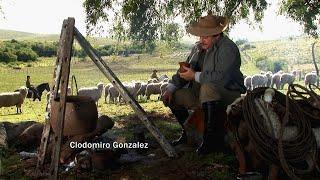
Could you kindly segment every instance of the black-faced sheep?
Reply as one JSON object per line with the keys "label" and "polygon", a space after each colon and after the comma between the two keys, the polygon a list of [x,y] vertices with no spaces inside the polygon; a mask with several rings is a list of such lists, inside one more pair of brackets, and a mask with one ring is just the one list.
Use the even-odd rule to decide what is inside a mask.
{"label": "black-faced sheep", "polygon": [[17,114],[20,113],[22,113],[21,106],[22,105],[27,94],[27,88],[25,87],[21,87],[18,92],[14,92],[2,93],[0,95],[0,108],[3,107],[5,107],[16,106],[17,110]]}

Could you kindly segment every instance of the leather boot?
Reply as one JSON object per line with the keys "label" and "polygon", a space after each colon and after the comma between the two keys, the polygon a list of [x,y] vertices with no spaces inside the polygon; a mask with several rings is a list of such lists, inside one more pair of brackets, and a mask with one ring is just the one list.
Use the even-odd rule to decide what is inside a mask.
{"label": "leather boot", "polygon": [[198,155],[205,155],[214,152],[222,151],[223,150],[224,142],[224,137],[223,120],[218,119],[218,113],[223,110],[220,106],[221,102],[217,101],[210,101],[202,104],[202,106],[204,114],[204,128],[203,141],[199,148],[196,151]]}
{"label": "leather boot", "polygon": [[188,110],[185,108],[176,109],[170,108],[172,112],[176,118],[180,125],[182,129],[182,131],[181,136],[177,139],[171,142],[172,145],[175,146],[181,144],[186,144],[187,142],[187,137],[186,132],[184,127],[184,123],[188,117],[189,115]]}

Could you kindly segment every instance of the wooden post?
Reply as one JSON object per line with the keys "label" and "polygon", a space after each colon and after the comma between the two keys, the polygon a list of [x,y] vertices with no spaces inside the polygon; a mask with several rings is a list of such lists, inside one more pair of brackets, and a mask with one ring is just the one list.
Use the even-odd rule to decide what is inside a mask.
{"label": "wooden post", "polygon": [[65,115],[66,102],[68,82],[69,80],[72,46],[74,38],[73,34],[75,21],[74,18],[69,18],[66,20],[64,20],[61,33],[59,45],[59,51],[57,59],[59,66],[57,66],[58,73],[56,79],[56,83],[54,89],[54,95],[57,95],[59,84],[60,86],[60,99],[59,97],[60,102],[59,109],[58,108],[59,113],[57,122],[58,126],[56,134],[54,134],[55,145],[54,150],[52,155],[52,159],[50,171],[50,177],[53,179],[57,179],[58,175],[60,155],[61,144],[63,135],[63,131]]}
{"label": "wooden post", "polygon": [[98,67],[100,70],[107,78],[117,89],[121,96],[126,100],[136,113],[140,119],[151,133],[156,139],[158,141],[169,157],[176,157],[177,155],[173,147],[172,147],[161,133],[148,119],[145,112],[135,99],[131,96],[121,82],[112,71],[95,51],[88,41],[84,38],[80,32],[75,28],[74,30],[74,34],[76,39],[79,43],[80,45],[87,54]]}

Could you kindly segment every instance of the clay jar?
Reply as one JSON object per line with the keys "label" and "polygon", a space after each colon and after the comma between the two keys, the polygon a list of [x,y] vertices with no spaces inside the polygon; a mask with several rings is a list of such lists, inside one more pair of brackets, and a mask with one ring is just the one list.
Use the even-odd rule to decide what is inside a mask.
{"label": "clay jar", "polygon": [[[97,122],[98,116],[97,108],[95,103],[90,97],[82,96],[67,96],[66,101],[66,105],[64,125],[63,134],[65,136],[70,136],[89,133],[96,129]],[[58,122],[57,121],[59,113],[58,109],[60,102],[53,100],[51,106],[51,114],[50,123],[54,132],[57,133],[57,126]]]}
{"label": "clay jar", "polygon": [[183,73],[187,71],[182,67],[186,67],[190,68],[190,64],[186,62],[179,62],[180,68],[179,67],[179,72],[182,73]]}

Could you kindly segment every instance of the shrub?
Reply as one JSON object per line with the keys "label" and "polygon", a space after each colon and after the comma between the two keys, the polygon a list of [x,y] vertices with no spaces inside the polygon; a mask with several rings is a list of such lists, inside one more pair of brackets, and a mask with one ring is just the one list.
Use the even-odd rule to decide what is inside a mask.
{"label": "shrub", "polygon": [[44,42],[33,42],[31,45],[31,49],[40,57],[51,57],[56,55],[57,53],[58,42],[50,42],[52,43],[47,42],[43,43]]}
{"label": "shrub", "polygon": [[6,51],[0,51],[0,62],[4,62],[7,63],[12,62],[17,60],[17,56],[11,52],[9,51],[10,52]]}
{"label": "shrub", "polygon": [[238,46],[242,45],[243,44],[248,43],[248,40],[246,39],[240,39],[238,40],[234,43]]}
{"label": "shrub", "polygon": [[33,51],[30,49],[24,48],[20,48],[22,49],[17,50],[15,54],[17,55],[17,60],[20,61],[25,61],[23,62],[29,61],[33,61],[37,60],[38,55]]}

